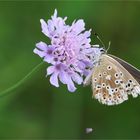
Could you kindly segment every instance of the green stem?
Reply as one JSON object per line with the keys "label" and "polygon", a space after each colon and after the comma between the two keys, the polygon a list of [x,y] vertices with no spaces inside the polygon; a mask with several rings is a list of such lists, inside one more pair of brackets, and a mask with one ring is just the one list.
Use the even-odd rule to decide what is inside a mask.
{"label": "green stem", "polygon": [[0,97],[6,96],[7,94],[15,89],[19,86],[28,78],[33,74],[31,73],[35,73],[33,72],[37,71],[38,68],[43,64],[45,63],[43,62],[40,63],[36,66],[24,77],[14,85],[5,90],[0,92]]}

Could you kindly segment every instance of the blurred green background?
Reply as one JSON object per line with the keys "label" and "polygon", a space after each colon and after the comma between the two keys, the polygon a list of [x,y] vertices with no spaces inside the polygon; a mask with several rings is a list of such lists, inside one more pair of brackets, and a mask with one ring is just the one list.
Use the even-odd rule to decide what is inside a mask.
{"label": "blurred green background", "polygon": [[[56,88],[50,85],[49,78],[45,78],[46,70],[47,65],[44,65],[29,79],[17,89],[8,95],[0,99],[0,138],[9,138],[18,139],[22,138],[43,139],[79,139],[99,139],[131,138],[140,138],[140,97],[133,99],[130,97],[128,101],[120,105],[111,107],[105,106],[99,103],[95,100],[91,98],[92,91],[90,86],[86,87],[79,86],[75,93],[69,93],[64,85],[61,84],[60,88]],[[68,17],[67,23],[70,24],[75,19],[83,18],[86,24],[86,30],[91,28],[98,33],[107,46],[110,40],[112,43],[109,52],[131,63],[140,69],[140,2],[120,1],[116,2],[106,1],[86,1],[80,0],[78,1],[41,1],[4,2],[0,1],[0,66],[1,64],[0,73],[0,89],[1,91],[11,86],[18,81],[30,71],[35,66],[42,61],[37,55],[32,53],[36,43],[42,40],[48,42],[48,40],[41,32],[40,24],[39,20],[42,18],[47,20],[53,13],[56,7],[58,11],[58,15],[63,17],[66,16]],[[87,126],[93,128],[93,132],[89,134],[84,133]],[[94,44],[99,43],[92,33],[92,43]]]}

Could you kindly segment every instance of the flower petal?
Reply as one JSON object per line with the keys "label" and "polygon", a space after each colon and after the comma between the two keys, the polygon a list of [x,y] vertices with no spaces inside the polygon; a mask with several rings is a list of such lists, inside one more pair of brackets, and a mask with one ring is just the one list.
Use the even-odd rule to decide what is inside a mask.
{"label": "flower petal", "polygon": [[85,31],[85,24],[83,20],[81,19],[79,20],[75,23],[73,23],[72,28],[72,29],[77,35],[83,31],[84,29]]}
{"label": "flower petal", "polygon": [[55,86],[58,87],[59,87],[58,78],[58,73],[54,72],[51,76],[50,79],[50,83]]}
{"label": "flower petal", "polygon": [[52,20],[48,20],[48,25],[49,37],[53,38],[51,37],[54,36],[55,32],[55,26],[53,21]]}
{"label": "flower petal", "polygon": [[81,76],[75,72],[72,76],[73,82],[74,80],[77,84],[81,85],[79,84],[82,84],[83,80]]}
{"label": "flower petal", "polygon": [[60,81],[64,84],[67,84],[68,82],[68,74],[66,72],[62,71],[59,73],[59,77]]}
{"label": "flower petal", "polygon": [[54,73],[54,66],[49,66],[47,69],[47,75],[49,75],[53,73]]}
{"label": "flower petal", "polygon": [[40,19],[42,31],[45,35],[49,37],[50,35],[49,31],[48,30],[48,26],[46,22],[42,19]]}
{"label": "flower petal", "polygon": [[35,48],[33,51],[36,55],[37,53],[41,58],[45,56],[46,55],[45,52],[39,50]]}
{"label": "flower petal", "polygon": [[83,61],[81,61],[78,63],[78,67],[81,71],[81,69],[85,69],[86,66]]}
{"label": "flower petal", "polygon": [[71,79],[70,77],[67,84],[68,89],[70,92],[74,92],[76,89],[76,88],[72,80]]}
{"label": "flower petal", "polygon": [[47,47],[48,47],[47,44],[41,41],[42,42],[37,43],[36,46],[37,48],[43,51],[46,51]]}
{"label": "flower petal", "polygon": [[55,9],[54,13],[51,17],[53,18],[51,19],[56,19],[57,17],[57,9]]}
{"label": "flower petal", "polygon": [[44,58],[44,60],[45,62],[53,64],[54,60],[53,61],[54,57],[51,55],[46,55]]}

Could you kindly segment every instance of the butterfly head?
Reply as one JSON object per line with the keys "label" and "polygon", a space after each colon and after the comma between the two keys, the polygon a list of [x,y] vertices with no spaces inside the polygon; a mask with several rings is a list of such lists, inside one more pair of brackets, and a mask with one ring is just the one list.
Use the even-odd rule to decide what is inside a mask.
{"label": "butterfly head", "polygon": [[94,34],[98,40],[99,40],[103,47],[102,49],[101,47],[101,50],[103,54],[107,54],[108,49],[109,50],[111,43],[111,41],[109,41],[108,48],[106,49],[105,45],[98,35],[99,34],[95,33]]}
{"label": "butterfly head", "polygon": [[100,48],[100,54],[106,54],[107,52],[104,48]]}

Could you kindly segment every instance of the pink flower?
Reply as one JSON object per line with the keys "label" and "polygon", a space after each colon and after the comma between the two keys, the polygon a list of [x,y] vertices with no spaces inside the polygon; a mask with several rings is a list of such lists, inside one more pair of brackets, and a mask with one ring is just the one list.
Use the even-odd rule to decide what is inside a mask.
{"label": "pink flower", "polygon": [[76,88],[74,83],[81,84],[82,84],[84,76],[88,75],[88,74],[94,63],[94,59],[93,59],[95,54],[94,52],[95,48],[92,48],[90,44],[90,35],[91,30],[87,31],[85,31],[85,24],[83,20],[81,19],[77,21],[74,21],[71,26],[66,24],[65,22],[67,18],[66,16],[64,19],[60,17],[57,17],[57,10],[55,10],[54,14],[50,20],[49,18],[48,22],[46,22],[42,19],[40,20],[41,24],[42,31],[51,41],[51,45],[47,45],[46,43],[42,42],[40,42],[36,44],[36,48],[34,49],[34,53],[39,55],[40,57],[44,59],[44,61],[51,64],[52,65],[47,68],[47,75],[50,75],[50,83],[58,88],[59,86],[58,78],[63,84],[66,84],[70,92],[75,92]]}

